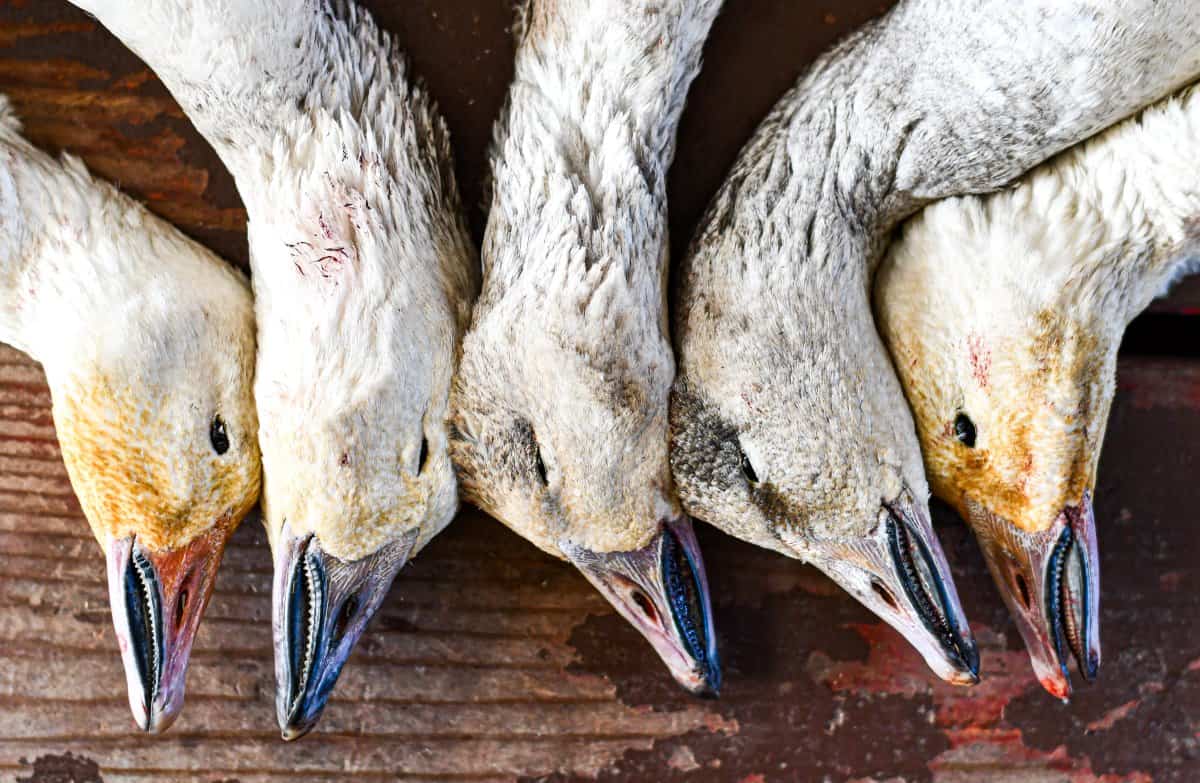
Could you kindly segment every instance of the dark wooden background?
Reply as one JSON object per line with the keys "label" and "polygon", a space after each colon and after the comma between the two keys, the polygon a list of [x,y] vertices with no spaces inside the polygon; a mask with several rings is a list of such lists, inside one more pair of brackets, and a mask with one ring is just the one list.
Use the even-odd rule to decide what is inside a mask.
{"label": "dark wooden background", "polygon": [[[1197,625],[1198,547],[1193,525],[1200,505],[1200,371],[1193,322],[1200,296],[1186,287],[1138,323],[1124,351],[1097,499],[1103,561],[1105,661],[1100,680],[1065,707],[1040,691],[973,542],[951,513],[936,508],[943,539],[983,653],[984,684],[967,691],[934,682],[915,652],[814,570],[702,528],[727,679],[720,701],[695,701],[676,689],[647,646],[572,569],[546,557],[478,512],[468,510],[401,575],[384,609],[362,641],[317,732],[298,743],[283,744],[275,730],[269,619],[269,556],[259,524],[248,521],[234,539],[195,649],[184,716],[164,738],[138,735],[130,719],[106,599],[102,560],[73,496],[56,445],[44,378],[36,364],[10,348],[0,348],[0,780],[34,783],[189,781],[217,782],[607,780],[1006,783],[1190,783],[1200,778],[1200,630]],[[32,140],[50,150],[69,150],[233,262],[245,267],[244,215],[229,177],[152,74],[99,26],[61,0],[0,1],[0,89],[12,97]],[[685,117],[671,184],[672,227],[678,252],[734,155],[762,114],[812,57],[841,34],[885,8],[878,0],[732,0],[718,21]],[[479,185],[487,139],[511,71],[509,0],[380,0],[366,3],[412,55],[451,124],[474,229],[480,231]]]}

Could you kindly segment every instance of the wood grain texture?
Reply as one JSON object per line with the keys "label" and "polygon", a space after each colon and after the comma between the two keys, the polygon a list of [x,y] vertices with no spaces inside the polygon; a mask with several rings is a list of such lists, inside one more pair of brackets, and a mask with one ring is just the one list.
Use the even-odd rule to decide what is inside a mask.
{"label": "wood grain texture", "polygon": [[1200,575],[1192,517],[1200,490],[1190,479],[1200,452],[1200,363],[1125,359],[1098,495],[1102,530],[1107,657],[1101,683],[1081,690],[1072,706],[1055,704],[1039,689],[966,530],[939,508],[941,531],[984,653],[985,683],[969,691],[935,683],[910,648],[815,571],[704,529],[701,534],[712,577],[728,684],[720,702],[697,702],[676,690],[640,637],[616,617],[574,570],[545,557],[478,512],[468,511],[408,568],[347,669],[318,732],[296,744],[275,738],[269,634],[269,559],[260,527],[251,520],[234,537],[194,653],[185,713],[168,736],[153,739],[138,734],[130,722],[107,608],[101,559],[67,484],[47,414],[48,396],[34,363],[5,347],[0,357],[0,779],[35,781],[423,780],[604,779],[717,780],[1090,781],[1191,781],[1200,771],[1194,707],[1200,694],[1200,632],[1194,624]]}
{"label": "wood grain texture", "polygon": [[[1105,660],[1100,682],[1062,706],[1041,692],[972,541],[953,515],[938,507],[938,521],[966,607],[983,647],[984,683],[968,691],[936,683],[904,642],[814,570],[702,528],[727,679],[721,701],[696,701],[677,690],[647,646],[571,568],[549,559],[478,512],[468,510],[407,568],[353,657],[317,732],[293,745],[276,738],[269,636],[269,559],[261,527],[251,519],[235,535],[194,651],[185,713],[166,737],[145,738],[132,726],[106,600],[102,560],[71,491],[56,445],[44,377],[33,361],[0,346],[0,781],[22,783],[416,781],[776,781],[994,783],[1178,783],[1200,780],[1200,553],[1193,525],[1200,502],[1200,362],[1126,357],[1103,460],[1097,503],[1103,561]],[[11,94],[33,141],[51,150],[68,149],[235,263],[245,266],[244,214],[230,178],[151,73],[92,21],[60,0],[0,1],[0,90]],[[739,146],[774,99],[827,43],[887,5],[873,0],[823,4],[809,0],[731,0],[714,33],[683,124],[670,195],[677,254]],[[490,128],[511,72],[508,0],[380,0],[366,3],[409,51],[449,119],[474,230],[482,229],[479,195]],[[1194,286],[1159,307],[1186,317]]]}

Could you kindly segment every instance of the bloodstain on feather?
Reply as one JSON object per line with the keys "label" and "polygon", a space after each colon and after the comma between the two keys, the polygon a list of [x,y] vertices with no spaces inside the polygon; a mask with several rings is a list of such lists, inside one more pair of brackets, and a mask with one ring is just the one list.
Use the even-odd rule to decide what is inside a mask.
{"label": "bloodstain on feather", "polygon": [[340,267],[342,261],[334,256],[330,255],[325,255],[318,258],[315,262],[319,269],[321,276],[326,279],[330,279],[333,271]]}
{"label": "bloodstain on feather", "polygon": [[973,376],[981,388],[987,388],[989,381],[991,362],[990,350],[978,334],[970,334],[968,340],[969,358]]}

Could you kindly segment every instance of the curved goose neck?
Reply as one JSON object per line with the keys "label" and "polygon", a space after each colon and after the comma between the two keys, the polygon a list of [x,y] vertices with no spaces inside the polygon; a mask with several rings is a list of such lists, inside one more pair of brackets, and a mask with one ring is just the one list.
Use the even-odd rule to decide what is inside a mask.
{"label": "curved goose neck", "polygon": [[[1108,335],[1114,356],[1125,325],[1179,278],[1200,267],[1200,188],[1195,181],[1200,173],[1200,84],[1147,108],[1142,113],[1075,147],[1035,170],[1015,188],[961,205],[950,202],[947,211],[977,207],[987,223],[965,220],[959,230],[965,238],[977,225],[995,235],[1000,252],[980,252],[979,264],[1004,265],[1016,280],[1037,281],[1036,290],[1052,291],[1059,308],[1088,324],[1092,333]],[[930,224],[939,227],[935,212]]]}
{"label": "curved goose neck", "polygon": [[[448,134],[424,87],[411,79],[405,59],[389,35],[379,30],[369,14],[348,0],[225,0],[218,2],[147,0],[132,14],[123,0],[76,0],[93,13],[156,72],[232,173],[251,219],[251,257],[256,271],[292,273],[290,263],[261,268],[256,250],[256,223],[293,221],[298,208],[307,207],[315,224],[330,221],[329,212],[345,212],[349,189],[370,201],[383,231],[403,226],[422,241],[437,244],[424,234],[451,234],[451,246],[463,238]],[[465,289],[464,269],[444,272]],[[446,256],[470,256],[466,247],[452,247]],[[433,225],[425,225],[415,216],[433,214]],[[267,252],[276,257],[287,257],[272,246]],[[265,239],[279,239],[268,229]]]}
{"label": "curved goose neck", "polygon": [[[521,273],[541,260],[561,268],[579,260],[582,270],[611,263],[624,268],[628,279],[646,282],[647,306],[658,312],[666,238],[665,179],[674,151],[676,130],[689,85],[699,69],[702,45],[720,6],[720,0],[670,0],[652,5],[630,0],[533,0],[518,17],[515,74],[505,111],[499,122],[493,158],[493,206],[485,247],[485,297],[510,286]],[[566,230],[582,240],[585,258],[555,257],[556,237]],[[527,251],[531,244],[551,251],[541,258]],[[523,242],[512,234],[530,232]]]}
{"label": "curved goose neck", "polygon": [[105,298],[103,289],[88,291],[87,281],[93,280],[99,289],[107,288],[115,278],[131,283],[136,256],[88,253],[87,248],[95,242],[94,228],[107,208],[99,189],[75,161],[59,164],[21,138],[18,123],[8,114],[6,105],[0,109],[6,116],[0,117],[0,205],[4,226],[0,236],[0,339],[40,359],[43,352],[37,333],[43,314],[75,305],[91,308],[103,304],[94,300]]}
{"label": "curved goose neck", "polygon": [[112,186],[93,179],[77,159],[66,157],[58,161],[29,144],[20,134],[20,126],[0,96],[0,294],[0,339],[26,352],[43,363],[52,380],[58,371],[91,361],[93,351],[119,351],[136,323],[153,323],[155,318],[167,318],[179,302],[216,300],[243,283],[212,254],[179,234]]}
{"label": "curved goose neck", "polygon": [[[153,68],[233,174],[247,210],[250,258],[254,274],[261,348],[289,329],[315,334],[321,342],[362,339],[362,323],[385,312],[392,321],[420,310],[419,324],[434,319],[464,329],[471,295],[477,284],[455,179],[448,132],[424,87],[410,78],[406,62],[391,37],[376,26],[367,12],[348,0],[147,0],[132,14],[124,0],[78,0]],[[369,332],[390,341],[404,325],[378,330],[373,321]],[[354,298],[349,318],[337,302]],[[427,339],[422,333],[412,335],[414,347]],[[263,356],[282,356],[284,352],[264,349]]]}
{"label": "curved goose neck", "polygon": [[253,175],[250,154],[268,154],[282,130],[303,114],[308,103],[333,102],[331,93],[344,92],[344,103],[351,104],[350,83],[336,77],[353,52],[343,25],[338,25],[326,0],[224,0],[220,2],[192,2],[188,0],[146,0],[133,14],[124,0],[76,0],[76,4],[93,14],[152,68],[237,178],[240,189],[245,175]]}
{"label": "curved goose neck", "polygon": [[[788,225],[775,237],[800,262],[822,259],[836,270],[849,267],[857,280],[878,261],[886,235],[897,223],[933,199],[998,188],[1054,153],[1102,129],[1200,73],[1200,43],[1189,2],[1157,3],[1150,0],[1120,4],[1012,2],[1008,0],[909,0],[833,49],[778,103],[747,146],[715,201],[699,238],[701,248],[732,226],[755,236],[754,222],[784,220]],[[788,275],[797,265],[788,263],[770,273]]]}
{"label": "curved goose neck", "polygon": [[1200,270],[1200,125],[1200,85],[1193,86],[1184,93],[1147,109],[1136,121],[1126,122],[1098,139],[1070,152],[1076,166],[1091,178],[1091,195],[1107,216],[1107,235],[1131,250],[1115,264],[1109,275],[1097,275],[1097,283],[1109,292],[1127,289],[1124,313],[1126,324],[1181,277]]}
{"label": "curved goose neck", "polygon": [[582,145],[594,150],[603,147],[604,135],[618,118],[629,128],[631,141],[645,147],[643,154],[665,167],[673,156],[676,130],[690,84],[699,69],[702,47],[721,4],[720,0],[674,0],[653,4],[629,0],[535,0],[524,7],[518,18],[514,108],[521,106],[525,89],[537,93],[527,97],[582,136]]}

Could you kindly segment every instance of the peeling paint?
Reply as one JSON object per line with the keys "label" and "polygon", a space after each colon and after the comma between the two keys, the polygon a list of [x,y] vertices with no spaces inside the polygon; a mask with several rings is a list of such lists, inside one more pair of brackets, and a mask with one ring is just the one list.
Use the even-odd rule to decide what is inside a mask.
{"label": "peeling paint", "polygon": [[22,766],[33,766],[30,777],[18,777],[16,783],[103,783],[99,765],[94,761],[88,758],[65,753],[61,755],[45,755],[37,758],[29,765],[22,760]]}

